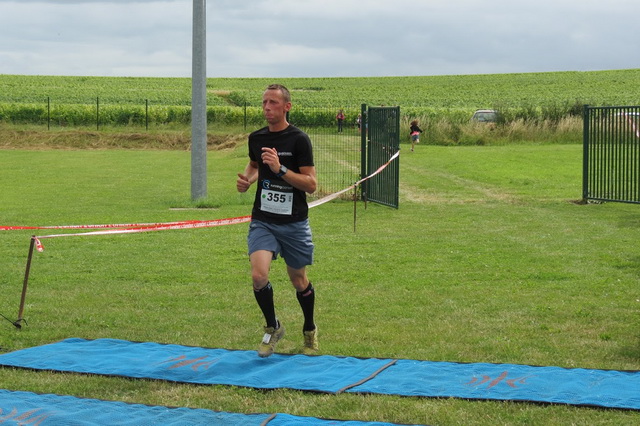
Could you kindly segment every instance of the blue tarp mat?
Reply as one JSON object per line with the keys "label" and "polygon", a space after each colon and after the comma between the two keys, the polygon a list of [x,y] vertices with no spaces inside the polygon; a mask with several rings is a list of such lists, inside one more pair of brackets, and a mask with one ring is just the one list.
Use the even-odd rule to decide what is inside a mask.
{"label": "blue tarp mat", "polygon": [[328,420],[309,417],[301,417],[284,414],[247,414],[220,412],[205,409],[175,408],[90,399],[50,394],[37,394],[28,392],[0,390],[0,422],[4,425],[115,425],[125,425],[156,424],[181,426],[190,425],[259,425],[278,426],[293,425],[326,426],[333,425],[360,426],[389,425],[389,423]]}
{"label": "blue tarp mat", "polygon": [[540,367],[524,365],[475,363],[471,364],[406,360],[399,360],[390,368],[381,372],[375,378],[349,390],[349,392],[370,393],[428,397],[456,397],[468,399],[525,401],[560,404],[594,406],[640,410],[640,372],[625,372],[609,370],[579,369],[568,369],[557,367]]}
{"label": "blue tarp mat", "polygon": [[155,379],[187,383],[229,385],[263,389],[285,388],[330,393],[338,393],[344,388],[370,376],[391,360],[386,360],[325,356],[317,357],[275,354],[267,358],[260,358],[255,351],[233,351],[222,349],[209,349],[168,344],[148,343],[136,343],[122,340],[108,339],[88,340],[73,338],[59,342],[0,355],[0,365],[37,369]]}
{"label": "blue tarp mat", "polygon": [[67,339],[60,342],[0,355],[0,365],[24,368],[166,380],[186,383],[231,385],[264,389],[284,388],[331,393],[351,392],[428,397],[448,397],[472,399],[524,401],[640,410],[640,372],[631,372],[502,364],[432,362],[428,361],[275,354],[265,359],[258,357],[255,351],[235,351],[150,343],[139,343],[110,339],[87,340],[79,339]]}

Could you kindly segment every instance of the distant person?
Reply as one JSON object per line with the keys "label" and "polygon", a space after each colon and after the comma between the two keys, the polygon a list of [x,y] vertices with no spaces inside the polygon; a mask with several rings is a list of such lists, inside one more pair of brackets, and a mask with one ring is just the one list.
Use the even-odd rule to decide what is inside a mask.
{"label": "distant person", "polygon": [[338,126],[338,131],[339,133],[343,131],[343,125],[345,118],[344,112],[341,108],[337,113],[336,118]]}
{"label": "distant person", "polygon": [[420,134],[424,131],[419,127],[419,123],[418,120],[413,120],[410,124],[410,129],[411,147],[411,151],[414,151],[414,145],[419,143],[420,139]]}
{"label": "distant person", "polygon": [[358,114],[357,118],[356,119],[356,123],[359,134],[361,132],[362,118],[362,114]]}
{"label": "distant person", "polygon": [[294,288],[304,317],[304,323],[302,329],[304,342],[303,353],[312,354],[318,350],[317,330],[314,319],[315,289],[307,277],[306,266],[313,263],[314,246],[308,218],[308,206],[305,193],[313,193],[317,186],[311,141],[306,133],[288,123],[286,116],[292,105],[289,91],[283,85],[269,85],[263,94],[262,107],[268,126],[249,134],[249,161],[243,172],[238,174],[237,191],[245,193],[253,183],[257,182],[256,191],[247,241],[254,295],[265,319],[264,336],[258,348],[258,356],[267,357],[274,353],[277,342],[285,335],[285,329],[276,316],[272,286],[268,278],[272,262],[281,254],[286,264],[289,278]]}

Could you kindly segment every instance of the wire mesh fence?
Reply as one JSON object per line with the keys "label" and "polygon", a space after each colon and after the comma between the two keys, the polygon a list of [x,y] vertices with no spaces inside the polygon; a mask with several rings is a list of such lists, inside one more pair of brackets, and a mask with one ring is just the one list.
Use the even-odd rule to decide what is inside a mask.
{"label": "wire mesh fence", "polygon": [[[290,122],[304,131],[310,136],[314,151],[314,158],[318,179],[318,187],[316,192],[309,197],[315,199],[341,190],[357,182],[361,175],[361,135],[357,120],[360,109],[353,108],[342,108],[345,118],[339,127],[337,117],[339,109],[329,108],[298,108],[291,111],[289,118]],[[351,194],[345,194],[343,198],[350,198]]]}

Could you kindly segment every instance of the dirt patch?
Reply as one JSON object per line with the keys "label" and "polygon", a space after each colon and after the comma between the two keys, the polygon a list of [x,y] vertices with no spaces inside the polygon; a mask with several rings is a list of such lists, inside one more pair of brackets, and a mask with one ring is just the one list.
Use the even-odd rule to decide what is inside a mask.
{"label": "dirt patch", "polygon": [[[191,136],[189,132],[185,131],[155,132],[127,132],[71,130],[59,131],[48,131],[0,129],[0,148],[5,149],[137,149],[191,150]],[[239,145],[246,143],[248,135],[242,134],[208,134],[207,139],[208,150],[215,150],[234,149]]]}
{"label": "dirt patch", "polygon": [[207,143],[209,148],[217,150],[230,149],[235,149],[237,146],[242,145],[247,143],[247,135],[240,135],[232,134],[230,135],[208,135],[208,139]]}
{"label": "dirt patch", "polygon": [[444,194],[422,189],[403,183],[400,184],[400,193],[402,198],[407,201],[419,203],[438,204],[473,204],[488,203],[497,201],[507,203],[518,203],[519,201],[517,197],[509,193],[503,192],[498,189],[470,180],[446,174],[446,178],[458,185],[463,186],[469,189],[469,194],[463,197],[458,196],[454,197],[448,197],[446,193]]}
{"label": "dirt patch", "polygon": [[209,93],[222,97],[229,97],[232,92],[229,90],[208,90]]}

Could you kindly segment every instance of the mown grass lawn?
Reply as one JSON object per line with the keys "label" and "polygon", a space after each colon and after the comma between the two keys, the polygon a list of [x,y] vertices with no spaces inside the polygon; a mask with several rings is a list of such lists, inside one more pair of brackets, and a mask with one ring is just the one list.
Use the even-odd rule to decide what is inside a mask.
{"label": "mown grass lawn", "polygon": [[[353,230],[353,203],[336,201],[311,210],[317,260],[309,272],[317,291],[317,316],[322,354],[406,358],[438,361],[512,363],[637,371],[640,364],[640,254],[640,211],[637,205],[611,203],[582,205],[571,202],[581,198],[581,147],[577,145],[525,145],[462,147],[418,146],[414,153],[404,148],[401,155],[401,204],[398,210],[371,204],[357,206],[357,228]],[[28,322],[19,332],[6,320],[0,328],[0,347],[6,351],[50,343],[67,337],[110,338],[236,349],[254,349],[261,338],[262,317],[252,296],[246,253],[246,224],[205,229],[94,237],[74,237],[43,240],[45,251],[34,255],[25,315]],[[0,225],[52,225],[153,222],[234,217],[250,213],[252,194],[235,193],[235,175],[246,163],[246,147],[209,153],[209,209],[176,210],[171,207],[190,207],[190,153],[178,151],[84,150],[0,150]],[[374,395],[321,395],[281,390],[268,392],[221,386],[195,386],[149,381],[0,369],[2,388],[160,405],[195,407],[238,412],[286,412],[294,415],[407,423],[448,424],[632,424],[640,419],[636,412],[519,403],[424,399]],[[14,320],[17,312],[31,230],[0,232],[0,313]],[[295,354],[301,347],[301,313],[280,261],[272,270],[278,313],[289,332],[277,351]]]}

